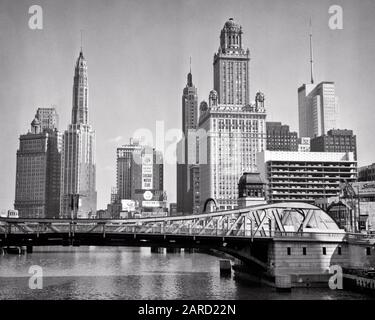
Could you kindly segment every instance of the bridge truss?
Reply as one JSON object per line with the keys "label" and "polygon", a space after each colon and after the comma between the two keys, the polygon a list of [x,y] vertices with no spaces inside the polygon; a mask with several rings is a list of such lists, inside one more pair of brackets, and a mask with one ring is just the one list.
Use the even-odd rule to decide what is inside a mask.
{"label": "bridge truss", "polygon": [[327,214],[318,207],[303,203],[279,203],[261,205],[237,209],[193,215],[151,218],[110,220],[102,219],[78,219],[74,220],[62,219],[22,219],[0,218],[0,235],[4,238],[13,234],[37,235],[44,234],[67,234],[73,236],[78,233],[88,234],[92,233],[109,234],[152,234],[196,236],[232,237],[251,238],[269,238],[286,235],[299,235],[315,233],[321,233],[342,234],[343,232]]}

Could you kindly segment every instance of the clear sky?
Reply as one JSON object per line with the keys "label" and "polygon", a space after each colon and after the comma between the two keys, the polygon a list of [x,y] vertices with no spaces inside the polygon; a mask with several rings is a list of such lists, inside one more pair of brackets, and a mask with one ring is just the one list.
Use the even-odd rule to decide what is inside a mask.
{"label": "clear sky", "polygon": [[[251,51],[250,92],[252,99],[258,89],[266,94],[267,120],[288,123],[293,130],[298,130],[297,87],[309,81],[308,20],[312,17],[314,33],[315,81],[334,81],[339,99],[340,127],[354,130],[358,140],[359,166],[375,162],[374,126],[375,120],[374,106],[375,96],[374,80],[375,70],[375,0],[337,0],[333,1],[285,0],[106,0],[46,1],[0,0],[0,105],[2,126],[0,144],[0,179],[2,187],[0,193],[0,209],[13,208],[15,184],[16,156],[19,135],[27,132],[37,108],[55,105],[60,116],[60,130],[66,130],[71,117],[73,74],[80,47],[80,29],[84,30],[83,50],[88,63],[90,121],[97,133],[97,174],[98,208],[104,208],[109,201],[111,186],[115,186],[116,147],[128,142],[135,130],[146,127],[155,132],[156,121],[164,121],[165,130],[181,127],[181,96],[189,66],[189,56],[192,56],[193,83],[198,87],[199,101],[206,99],[213,85],[212,64],[214,52],[218,49],[220,31],[228,18],[233,17],[243,28],[243,43]],[[328,26],[328,7],[334,3],[343,7],[343,30],[331,30]],[[32,30],[28,28],[29,8],[33,3],[43,7],[43,30]],[[176,201],[175,165],[165,165],[165,186],[170,201]]]}

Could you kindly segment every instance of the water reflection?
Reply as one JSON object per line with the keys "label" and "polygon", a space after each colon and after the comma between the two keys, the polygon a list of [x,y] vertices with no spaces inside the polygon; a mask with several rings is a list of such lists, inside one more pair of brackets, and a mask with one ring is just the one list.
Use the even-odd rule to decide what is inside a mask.
{"label": "water reflection", "polygon": [[[363,299],[368,297],[357,293],[338,291],[332,291],[328,289],[293,289],[292,293],[279,293],[268,287],[257,287],[234,279],[234,277],[221,278],[219,272],[219,258],[199,253],[151,253],[150,248],[94,247],[40,247],[34,249],[34,253],[20,256],[14,255],[0,256],[0,299],[220,299]],[[43,267],[43,290],[31,290],[28,286],[29,277],[28,270],[31,265],[39,265]]]}

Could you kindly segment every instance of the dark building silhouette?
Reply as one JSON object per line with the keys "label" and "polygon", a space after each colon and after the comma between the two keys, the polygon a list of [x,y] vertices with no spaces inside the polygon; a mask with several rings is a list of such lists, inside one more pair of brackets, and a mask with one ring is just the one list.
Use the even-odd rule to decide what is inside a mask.
{"label": "dark building silhouette", "polygon": [[198,124],[198,100],[197,89],[193,83],[191,69],[187,76],[187,84],[183,90],[182,101],[182,128],[184,136],[182,140],[178,143],[177,150],[178,159],[177,164],[177,212],[189,214],[194,213],[199,213],[200,209],[200,193],[199,188],[200,184],[199,175],[199,165],[197,165],[198,153],[198,147],[196,131]]}
{"label": "dark building silhouette", "polygon": [[358,170],[358,181],[375,181],[375,163],[372,164],[367,166],[360,167]]}
{"label": "dark building silhouette", "polygon": [[26,218],[58,218],[60,210],[61,157],[62,140],[62,136],[57,130],[56,126],[58,117],[55,108],[39,108],[35,117],[31,124],[31,131],[26,134],[20,136],[20,144],[17,153],[16,180],[15,201],[14,205],[15,209],[19,211],[19,217]]}
{"label": "dark building silhouette", "polygon": [[266,134],[267,136],[266,149],[272,151],[298,151],[298,137],[297,132],[291,132],[288,125],[284,125],[280,122],[266,122]]}
{"label": "dark building silhouette", "polygon": [[356,135],[353,135],[353,131],[345,129],[344,130],[340,129],[331,129],[324,135],[319,136],[311,139],[310,143],[311,151],[314,152],[354,152],[354,159],[357,160],[357,152]]}

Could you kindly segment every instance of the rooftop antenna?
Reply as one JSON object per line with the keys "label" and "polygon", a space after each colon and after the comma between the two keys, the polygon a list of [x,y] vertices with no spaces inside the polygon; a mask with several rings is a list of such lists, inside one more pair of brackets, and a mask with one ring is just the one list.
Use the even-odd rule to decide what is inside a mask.
{"label": "rooftop antenna", "polygon": [[190,57],[190,74],[191,72],[191,55]]}
{"label": "rooftop antenna", "polygon": [[81,38],[81,52],[83,52],[83,43],[82,45],[83,41],[83,31],[81,28],[80,32]]}
{"label": "rooftop antenna", "polygon": [[311,80],[311,84],[315,83],[314,82],[313,73],[313,54],[312,37],[312,27],[311,16],[310,19],[309,28],[310,30],[309,34],[310,46],[310,66]]}

